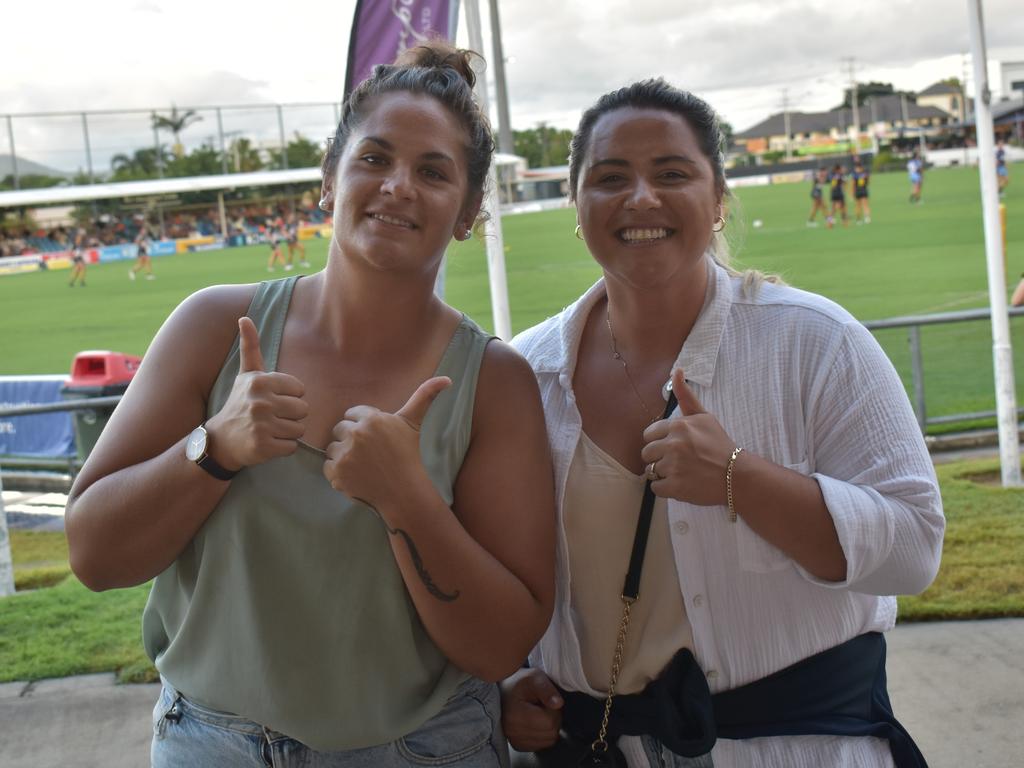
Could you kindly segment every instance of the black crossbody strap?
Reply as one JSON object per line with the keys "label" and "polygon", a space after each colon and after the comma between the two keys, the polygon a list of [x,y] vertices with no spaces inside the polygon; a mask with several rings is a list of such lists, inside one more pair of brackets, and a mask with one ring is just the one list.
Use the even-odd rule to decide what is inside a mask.
{"label": "black crossbody strap", "polygon": [[[645,484],[636,531],[633,543],[629,566],[625,579],[622,596],[634,601],[638,596],[643,563],[651,524],[655,495],[651,487],[651,481],[649,478]],[[677,406],[677,399],[674,393],[670,391],[668,400],[662,419],[668,419]]]}

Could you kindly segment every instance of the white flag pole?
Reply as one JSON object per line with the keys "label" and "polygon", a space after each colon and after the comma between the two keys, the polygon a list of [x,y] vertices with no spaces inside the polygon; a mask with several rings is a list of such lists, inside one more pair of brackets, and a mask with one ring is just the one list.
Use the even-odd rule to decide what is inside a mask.
{"label": "white flag pole", "polygon": [[[487,255],[490,290],[495,335],[506,341],[512,337],[506,276],[503,241],[495,164],[492,162],[489,171],[484,200],[484,209],[490,214],[485,224],[485,246]],[[478,0],[465,0],[464,4],[470,47],[479,53],[484,51]],[[477,81],[476,92],[481,107],[485,114],[489,114],[489,103],[487,91],[486,78],[481,74]]]}
{"label": "white flag pole", "polygon": [[975,79],[975,119],[978,153],[992,330],[997,412],[1002,482],[1004,487],[1021,485],[1020,457],[1012,351],[1010,336],[998,201],[997,181],[995,171],[993,127],[981,0],[968,0],[969,33]]}

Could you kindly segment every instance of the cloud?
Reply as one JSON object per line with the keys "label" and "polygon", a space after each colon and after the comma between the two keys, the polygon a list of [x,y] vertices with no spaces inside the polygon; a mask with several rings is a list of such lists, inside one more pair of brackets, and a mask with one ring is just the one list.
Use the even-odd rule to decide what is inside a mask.
{"label": "cloud", "polygon": [[[828,0],[589,0],[518,0],[501,4],[505,54],[516,59],[506,67],[513,126],[522,129],[543,120],[560,127],[574,127],[580,115],[600,94],[638,79],[659,75],[708,99],[737,128],[746,127],[778,110],[784,86],[795,109],[825,109],[838,103],[847,79],[840,59],[851,55],[857,58],[858,80],[884,79],[901,88],[922,88],[943,77],[962,75],[958,55],[968,49],[966,5],[962,0],[863,0],[846,4]],[[46,52],[34,36],[16,34],[3,54],[0,102],[7,113],[181,106],[339,100],[354,0],[340,0],[329,5],[295,0],[285,15],[272,0],[253,0],[243,14],[234,6],[196,0],[119,0],[126,12],[107,15],[103,32],[83,49],[80,30],[96,23],[95,10],[79,2],[54,0],[52,5],[17,3],[12,22],[24,28],[49,28]],[[1024,34],[1024,19],[1017,0],[984,0],[990,55],[1006,47],[1020,52]],[[39,135],[55,136],[65,157],[81,156],[83,142],[77,114],[53,130],[19,117],[15,120],[18,151],[34,149]],[[249,129],[256,136],[276,136],[276,115],[272,107],[248,113],[224,111],[225,131]],[[314,137],[330,130],[334,115],[323,109],[288,111],[286,129]],[[110,118],[95,118],[96,152],[116,142]],[[140,114],[124,138],[130,148],[146,138],[149,113]],[[196,139],[216,133],[215,115],[206,112],[206,119],[187,133]],[[0,148],[6,144],[5,126],[0,120]],[[48,26],[51,17],[63,19],[57,27]]]}
{"label": "cloud", "polygon": [[[671,82],[711,97],[732,91],[724,100],[736,105],[738,93],[762,110],[780,101],[781,87],[814,92],[812,101],[838,103],[846,79],[841,58],[855,55],[859,80],[872,80],[872,70],[908,70],[917,62],[956,55],[969,49],[965,3],[960,0],[931,0],[927,5],[913,0],[862,0],[855,4],[803,1],[678,3],[655,0],[635,0],[631,3],[586,1],[555,3],[533,0],[503,6],[502,24],[506,55],[515,55],[515,63],[507,67],[513,116],[528,116],[530,120],[576,115],[602,93],[632,80],[661,75]],[[1024,19],[1015,0],[987,0],[985,6],[988,47],[1019,46],[1024,38]],[[731,106],[727,118],[740,114],[753,123],[753,109]],[[935,74],[935,78],[961,75],[958,67]],[[930,83],[895,82],[898,88],[924,87]],[[822,97],[823,88],[833,95]]]}

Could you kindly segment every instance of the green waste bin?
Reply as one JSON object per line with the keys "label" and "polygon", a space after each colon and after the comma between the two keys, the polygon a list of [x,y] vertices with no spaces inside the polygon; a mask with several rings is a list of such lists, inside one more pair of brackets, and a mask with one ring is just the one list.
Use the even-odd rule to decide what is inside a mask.
{"label": "green waste bin", "polygon": [[[64,400],[90,399],[123,394],[141,363],[141,358],[116,352],[104,351],[85,351],[77,354],[73,361],[71,374],[62,387],[61,393]],[[77,410],[72,412],[77,456],[79,462],[84,462],[95,445],[115,406],[101,406],[94,409]]]}

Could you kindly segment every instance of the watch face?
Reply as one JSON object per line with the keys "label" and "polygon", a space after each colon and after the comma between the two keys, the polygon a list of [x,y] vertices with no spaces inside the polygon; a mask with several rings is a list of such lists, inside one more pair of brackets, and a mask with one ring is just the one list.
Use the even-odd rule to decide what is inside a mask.
{"label": "watch face", "polygon": [[192,461],[198,461],[206,453],[207,437],[206,430],[201,426],[195,429],[189,436],[186,445],[185,453],[187,458]]}

